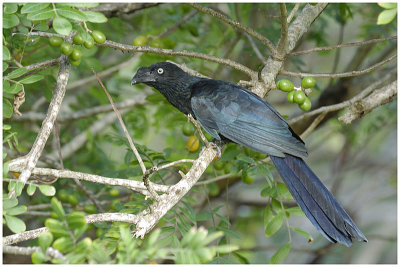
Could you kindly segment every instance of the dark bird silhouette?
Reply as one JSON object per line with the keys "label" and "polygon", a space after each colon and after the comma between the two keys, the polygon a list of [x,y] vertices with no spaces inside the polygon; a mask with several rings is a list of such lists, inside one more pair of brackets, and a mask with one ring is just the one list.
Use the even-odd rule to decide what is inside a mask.
{"label": "dark bird silhouette", "polygon": [[298,135],[292,130],[284,119],[273,106],[248,90],[233,83],[223,81],[191,76],[174,64],[166,62],[160,62],[147,67],[141,67],[131,81],[131,85],[142,83],[155,88],[162,93],[171,104],[186,115],[191,114],[207,132],[217,140],[228,140],[262,153],[269,155],[292,195],[302,210],[312,223],[329,241],[341,243],[350,247],[353,239],[367,242],[366,238],[343,208],[334,197],[302,159],[307,156],[307,151],[304,143]]}

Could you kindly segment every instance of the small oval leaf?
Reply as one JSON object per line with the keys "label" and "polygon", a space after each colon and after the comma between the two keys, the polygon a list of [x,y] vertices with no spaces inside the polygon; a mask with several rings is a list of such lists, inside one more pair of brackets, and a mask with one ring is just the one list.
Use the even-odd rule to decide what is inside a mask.
{"label": "small oval leaf", "polygon": [[271,258],[269,263],[272,264],[276,264],[280,263],[286,258],[290,251],[290,243],[288,243],[279,248],[276,252]]}
{"label": "small oval leaf", "polygon": [[54,196],[56,192],[55,188],[53,186],[47,185],[39,185],[39,189],[41,192],[42,193],[47,196]]}
{"label": "small oval leaf", "polygon": [[57,16],[53,21],[53,27],[56,32],[63,35],[67,35],[71,32],[72,28],[72,27],[71,23],[67,19],[60,17]]}

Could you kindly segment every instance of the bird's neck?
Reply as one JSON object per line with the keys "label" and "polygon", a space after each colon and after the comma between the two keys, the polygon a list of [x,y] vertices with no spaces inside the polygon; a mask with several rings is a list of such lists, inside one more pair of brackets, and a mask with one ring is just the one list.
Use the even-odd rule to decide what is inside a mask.
{"label": "bird's neck", "polygon": [[170,83],[159,84],[154,87],[164,95],[169,102],[179,110],[185,114],[193,114],[191,107],[191,88],[193,84],[202,78],[193,77],[188,75],[190,77],[183,77],[176,79]]}

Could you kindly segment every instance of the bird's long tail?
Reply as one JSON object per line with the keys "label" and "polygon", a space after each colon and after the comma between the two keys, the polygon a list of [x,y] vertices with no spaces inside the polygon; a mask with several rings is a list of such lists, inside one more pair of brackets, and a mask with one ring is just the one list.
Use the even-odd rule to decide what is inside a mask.
{"label": "bird's long tail", "polygon": [[351,247],[353,238],[362,241],[367,242],[366,238],[343,208],[320,180],[300,157],[285,154],[285,158],[270,156],[273,162],[288,188],[294,198],[305,214],[317,229],[329,240],[334,243],[338,242]]}

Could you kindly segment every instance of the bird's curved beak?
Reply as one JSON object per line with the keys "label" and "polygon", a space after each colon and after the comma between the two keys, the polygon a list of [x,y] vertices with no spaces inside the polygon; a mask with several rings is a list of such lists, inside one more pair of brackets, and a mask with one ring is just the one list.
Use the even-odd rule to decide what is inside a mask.
{"label": "bird's curved beak", "polygon": [[140,68],[134,76],[131,81],[131,85],[134,85],[139,83],[154,82],[156,81],[154,75],[151,73],[149,68],[143,67],[141,68]]}

